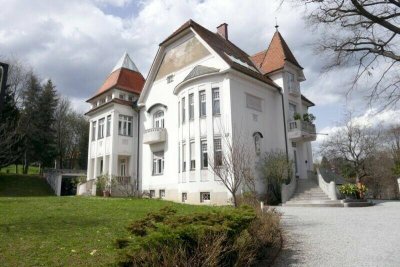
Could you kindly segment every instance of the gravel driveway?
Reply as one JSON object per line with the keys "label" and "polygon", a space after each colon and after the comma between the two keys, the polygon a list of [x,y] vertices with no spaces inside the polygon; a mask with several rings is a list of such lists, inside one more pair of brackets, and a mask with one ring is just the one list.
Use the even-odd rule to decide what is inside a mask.
{"label": "gravel driveway", "polygon": [[360,208],[314,208],[292,207],[280,207],[276,209],[283,213],[282,220],[285,233],[285,242],[284,247],[274,266],[344,266],[400,266],[400,201],[379,201],[375,206]]}

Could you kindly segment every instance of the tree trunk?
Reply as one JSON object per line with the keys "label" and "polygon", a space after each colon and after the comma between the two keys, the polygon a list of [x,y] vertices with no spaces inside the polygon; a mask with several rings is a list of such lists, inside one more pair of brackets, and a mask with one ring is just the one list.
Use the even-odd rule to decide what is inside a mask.
{"label": "tree trunk", "polygon": [[238,207],[237,198],[236,194],[232,193],[233,203],[235,208],[237,208]]}

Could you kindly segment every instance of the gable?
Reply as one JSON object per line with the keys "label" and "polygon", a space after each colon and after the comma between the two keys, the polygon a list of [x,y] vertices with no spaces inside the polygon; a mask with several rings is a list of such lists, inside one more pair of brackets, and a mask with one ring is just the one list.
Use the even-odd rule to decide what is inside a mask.
{"label": "gable", "polygon": [[162,61],[155,80],[158,80],[185,67],[186,66],[192,64],[197,61],[211,54],[206,47],[203,46],[196,37],[191,37],[191,38],[179,45],[173,48],[166,52]]}

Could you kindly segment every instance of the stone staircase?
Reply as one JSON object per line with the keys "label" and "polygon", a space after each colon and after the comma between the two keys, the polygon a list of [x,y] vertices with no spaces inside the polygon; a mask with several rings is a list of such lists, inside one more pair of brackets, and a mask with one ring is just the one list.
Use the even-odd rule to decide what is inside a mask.
{"label": "stone staircase", "polygon": [[326,194],[322,190],[314,181],[307,179],[299,179],[297,182],[297,187],[295,192],[291,199],[282,205],[284,206],[301,207],[343,207],[343,203],[339,200],[330,200]]}

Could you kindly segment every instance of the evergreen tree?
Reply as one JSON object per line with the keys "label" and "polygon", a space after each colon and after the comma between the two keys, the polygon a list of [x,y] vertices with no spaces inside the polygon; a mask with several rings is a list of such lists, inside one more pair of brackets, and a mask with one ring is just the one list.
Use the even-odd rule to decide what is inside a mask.
{"label": "evergreen tree", "polygon": [[39,108],[39,99],[41,95],[42,88],[35,74],[32,72],[28,74],[27,84],[24,87],[22,94],[22,102],[21,123],[21,133],[23,137],[23,160],[24,164],[23,173],[26,174],[28,173],[29,164],[34,161],[38,159],[38,154],[37,152],[40,147],[40,129],[38,129],[37,124],[39,119],[37,115]]}
{"label": "evergreen tree", "polygon": [[37,147],[36,148],[38,159],[42,164],[44,166],[50,166],[52,165],[57,153],[56,137],[55,128],[55,111],[57,107],[58,101],[57,93],[53,84],[51,80],[48,80],[46,84],[44,85],[38,101],[36,121],[36,126],[38,133]]}

